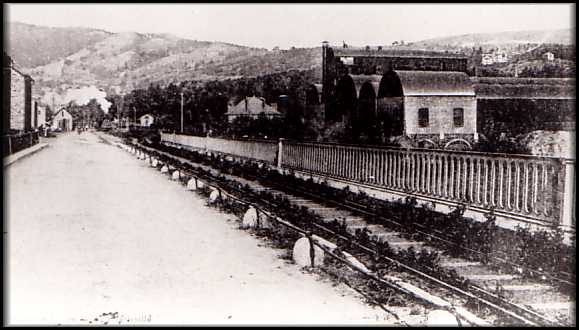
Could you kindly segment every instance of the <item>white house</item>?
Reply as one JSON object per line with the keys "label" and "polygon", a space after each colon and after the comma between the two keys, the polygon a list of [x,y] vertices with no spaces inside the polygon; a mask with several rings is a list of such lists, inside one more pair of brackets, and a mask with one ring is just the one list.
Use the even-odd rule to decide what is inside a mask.
{"label": "white house", "polygon": [[542,57],[546,60],[549,61],[554,61],[555,57],[555,55],[554,54],[550,52],[545,52],[547,53],[544,53]]}
{"label": "white house", "polygon": [[141,127],[150,127],[154,122],[154,116],[153,116],[150,114],[145,114],[139,118],[139,122]]}
{"label": "white house", "polygon": [[482,57],[482,65],[490,65],[494,63],[494,58],[492,54],[484,54]]}
{"label": "white house", "polygon": [[46,125],[46,106],[44,105],[39,104],[37,107],[37,127],[39,127],[45,125]]}
{"label": "white house", "polygon": [[496,63],[507,63],[508,61],[508,56],[506,52],[502,51],[495,51],[491,53],[486,53],[482,55],[482,60],[481,64],[484,65],[490,65]]}
{"label": "white house", "polygon": [[275,117],[279,117],[283,116],[277,109],[277,105],[275,104],[270,105],[266,103],[265,99],[261,97],[251,96],[253,97],[246,97],[236,105],[228,105],[228,111],[226,114],[229,122],[233,122],[236,118],[241,117],[248,117],[253,119],[257,119],[260,115],[264,115],[265,117],[270,119]]}
{"label": "white house", "polygon": [[73,127],[73,120],[72,115],[68,112],[66,110],[62,109],[57,112],[53,117],[52,122],[52,126],[51,126],[53,130],[59,128],[63,131],[72,131]]}
{"label": "white house", "polygon": [[499,51],[494,54],[495,60],[494,58],[495,63],[504,63],[508,62],[508,57],[507,53],[502,51]]}

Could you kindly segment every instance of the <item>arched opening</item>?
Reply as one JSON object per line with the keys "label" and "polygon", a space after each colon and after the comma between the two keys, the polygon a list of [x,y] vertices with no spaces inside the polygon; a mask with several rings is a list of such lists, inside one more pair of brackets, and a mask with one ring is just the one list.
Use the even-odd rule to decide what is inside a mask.
{"label": "arched opening", "polygon": [[[317,120],[321,118],[322,114],[322,109],[320,97],[321,95],[320,91],[316,85],[311,84],[306,87],[305,92],[305,104],[304,119],[307,121]],[[311,123],[305,126],[312,127]]]}
{"label": "arched opening", "polygon": [[462,139],[458,138],[460,139],[454,139],[445,144],[444,149],[451,150],[461,151],[472,150],[472,145],[466,140]]}
{"label": "arched opening", "polygon": [[336,86],[335,98],[335,102],[326,114],[326,120],[330,122],[338,122],[343,121],[345,116],[351,116],[356,113],[357,101],[357,95],[354,80],[348,75],[344,75],[338,82]]}
{"label": "arched opening", "polygon": [[432,149],[437,147],[437,144],[433,141],[430,139],[421,139],[416,142],[417,146],[417,147],[422,148]]}
{"label": "arched opening", "polygon": [[404,131],[404,109],[403,88],[399,77],[394,70],[388,70],[382,77],[379,85],[377,99],[377,128],[381,136],[383,141],[387,140],[391,137],[403,135]]}
{"label": "arched opening", "polygon": [[306,92],[306,105],[316,105],[320,104],[319,92],[316,86],[312,84],[311,84],[307,87]]}
{"label": "arched opening", "polygon": [[389,69],[382,77],[379,87],[378,94],[378,98],[393,97],[403,97],[403,90],[401,82],[398,76],[395,71]]}
{"label": "arched opening", "polygon": [[366,142],[376,142],[378,131],[377,133],[376,93],[371,82],[366,82],[361,86],[358,101],[358,116],[355,121],[354,127],[356,132],[361,139]]}

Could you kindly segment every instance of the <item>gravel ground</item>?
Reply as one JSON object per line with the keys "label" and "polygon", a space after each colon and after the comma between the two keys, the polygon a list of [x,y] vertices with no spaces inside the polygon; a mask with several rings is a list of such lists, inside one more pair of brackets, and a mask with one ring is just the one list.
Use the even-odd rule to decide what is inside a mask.
{"label": "gravel ground", "polygon": [[7,233],[7,306],[9,324],[390,324],[394,321],[382,310],[366,305],[357,293],[342,285],[337,286],[278,257],[282,251],[264,247],[258,239],[237,228],[238,224],[232,217],[205,206],[205,201],[122,150],[101,142],[95,134],[89,132],[79,135],[71,132],[49,140],[50,147],[10,166],[6,171]]}

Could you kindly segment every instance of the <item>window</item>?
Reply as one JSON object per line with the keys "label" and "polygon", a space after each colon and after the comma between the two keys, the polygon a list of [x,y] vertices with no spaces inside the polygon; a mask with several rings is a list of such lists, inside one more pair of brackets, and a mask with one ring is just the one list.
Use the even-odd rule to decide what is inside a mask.
{"label": "window", "polygon": [[463,127],[464,125],[464,109],[462,108],[454,108],[453,111],[453,118],[454,126],[457,127]]}
{"label": "window", "polygon": [[429,125],[429,109],[427,108],[422,108],[418,109],[418,126],[421,127],[428,127]]}

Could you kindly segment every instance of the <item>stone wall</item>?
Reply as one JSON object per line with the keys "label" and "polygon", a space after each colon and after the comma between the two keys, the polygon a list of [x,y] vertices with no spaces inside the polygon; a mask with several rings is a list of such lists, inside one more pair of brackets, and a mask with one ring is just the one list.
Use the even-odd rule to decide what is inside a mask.
{"label": "stone wall", "polygon": [[[406,134],[410,135],[419,134],[438,134],[442,132],[446,134],[472,134],[476,133],[477,123],[477,118],[476,97],[472,96],[430,96],[426,97],[404,97],[404,117]],[[429,123],[428,127],[419,127],[418,122],[418,108],[429,108]],[[463,127],[454,127],[453,112],[454,108],[464,108],[464,116]]]}
{"label": "stone wall", "polygon": [[10,115],[11,103],[10,105],[11,99],[11,69],[4,66],[3,71],[3,115],[2,113],[3,134],[7,134],[10,129],[10,123],[11,119]]}
{"label": "stone wall", "polygon": [[15,130],[24,130],[25,128],[25,77],[14,69],[11,69],[10,100],[10,129]]}

